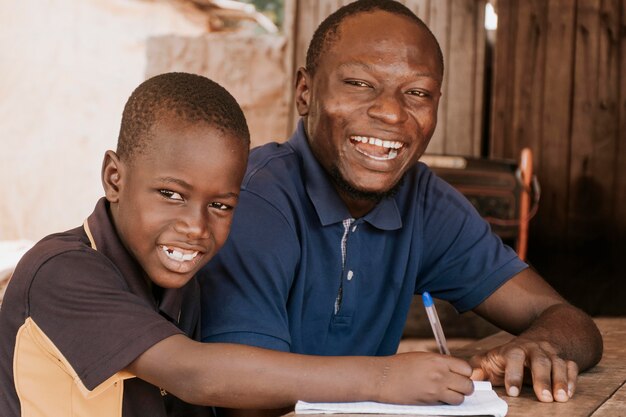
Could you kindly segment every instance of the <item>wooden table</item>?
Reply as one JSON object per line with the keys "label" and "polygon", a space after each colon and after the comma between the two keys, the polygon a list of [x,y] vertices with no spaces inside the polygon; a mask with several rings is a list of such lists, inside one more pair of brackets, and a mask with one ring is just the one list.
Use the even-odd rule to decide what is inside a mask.
{"label": "wooden table", "polygon": [[[507,417],[528,416],[575,417],[626,417],[626,318],[594,318],[602,334],[604,342],[604,352],[603,357],[599,364],[590,370],[579,375],[576,392],[573,398],[566,403],[542,403],[537,400],[531,387],[524,386],[519,397],[507,397],[503,387],[495,387],[496,393],[509,404]],[[498,333],[494,335],[468,345],[454,354],[467,356],[500,344],[512,336],[505,333]]]}
{"label": "wooden table", "polygon": [[[506,401],[509,407],[507,417],[589,417],[626,417],[626,317],[624,318],[600,318],[594,319],[602,334],[604,342],[604,351],[603,358],[597,366],[579,376],[575,396],[566,403],[542,403],[537,400],[531,387],[524,386],[519,397],[507,397],[503,387],[495,387],[496,393]],[[468,358],[472,355],[503,343],[512,337],[509,333],[501,332],[470,344],[452,352],[456,356]],[[363,415],[349,415],[345,414],[341,417],[363,417]],[[306,417],[328,417],[328,415],[310,415]],[[296,417],[292,411],[283,417]]]}

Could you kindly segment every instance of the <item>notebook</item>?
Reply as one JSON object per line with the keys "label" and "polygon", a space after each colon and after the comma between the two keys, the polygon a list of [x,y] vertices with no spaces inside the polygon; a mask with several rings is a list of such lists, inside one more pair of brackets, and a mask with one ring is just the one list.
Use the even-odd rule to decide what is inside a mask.
{"label": "notebook", "polygon": [[487,381],[474,381],[474,394],[466,396],[463,403],[459,405],[401,405],[372,402],[321,403],[310,403],[298,401],[295,407],[295,414],[380,414],[413,415],[460,416],[486,416],[504,417],[509,409],[506,402],[500,398],[492,388],[491,383]]}

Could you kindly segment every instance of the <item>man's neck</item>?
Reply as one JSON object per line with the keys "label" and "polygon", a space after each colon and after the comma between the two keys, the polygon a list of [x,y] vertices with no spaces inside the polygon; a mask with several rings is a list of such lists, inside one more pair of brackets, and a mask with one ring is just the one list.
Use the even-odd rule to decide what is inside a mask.
{"label": "man's neck", "polygon": [[337,191],[340,197],[345,204],[352,217],[356,219],[360,218],[364,216],[368,213],[377,205],[379,201],[375,201],[370,199],[358,199],[351,196],[342,190],[336,188]]}

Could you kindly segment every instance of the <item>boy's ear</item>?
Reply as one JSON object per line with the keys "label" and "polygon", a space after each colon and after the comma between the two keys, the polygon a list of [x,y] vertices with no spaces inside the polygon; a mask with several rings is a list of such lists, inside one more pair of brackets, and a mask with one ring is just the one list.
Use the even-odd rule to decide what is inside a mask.
{"label": "boy's ear", "polygon": [[124,170],[124,166],[117,155],[114,151],[108,150],[105,154],[102,166],[101,179],[107,200],[111,203],[115,203],[119,200],[120,187],[122,180],[122,174]]}
{"label": "boy's ear", "polygon": [[309,74],[305,68],[301,67],[297,70],[296,78],[295,93],[296,107],[299,115],[304,116],[308,115],[309,111],[310,90],[311,84],[311,78]]}

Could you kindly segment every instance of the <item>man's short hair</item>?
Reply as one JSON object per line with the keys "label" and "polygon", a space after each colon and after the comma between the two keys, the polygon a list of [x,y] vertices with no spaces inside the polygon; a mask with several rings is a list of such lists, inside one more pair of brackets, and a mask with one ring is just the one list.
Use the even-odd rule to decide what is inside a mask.
{"label": "man's short hair", "polygon": [[327,17],[318,27],[314,33],[308,48],[306,58],[306,69],[312,76],[317,69],[322,55],[335,43],[338,38],[338,29],[341,23],[348,17],[354,16],[360,13],[371,12],[379,10],[408,17],[420,27],[426,30],[436,44],[437,51],[442,73],[444,68],[443,55],[439,43],[426,24],[409,9],[399,2],[392,0],[358,0],[340,8]]}
{"label": "man's short hair", "polygon": [[129,161],[137,154],[146,149],[149,145],[153,125],[161,118],[172,116],[191,123],[204,122],[215,128],[240,138],[245,145],[249,146],[250,136],[245,117],[238,103],[226,89],[208,78],[194,74],[178,72],[172,72],[155,76],[145,81],[136,88],[128,99],[123,112],[116,154],[122,159]]}

